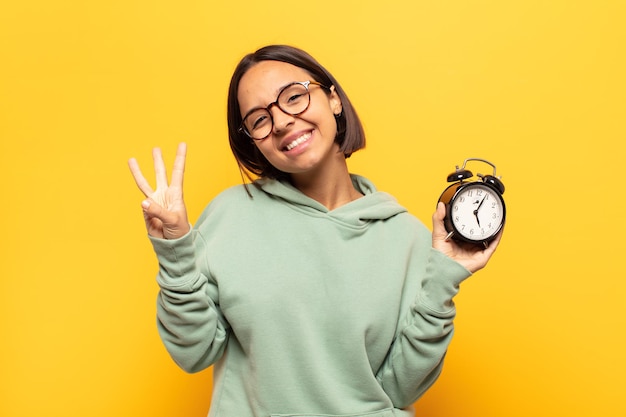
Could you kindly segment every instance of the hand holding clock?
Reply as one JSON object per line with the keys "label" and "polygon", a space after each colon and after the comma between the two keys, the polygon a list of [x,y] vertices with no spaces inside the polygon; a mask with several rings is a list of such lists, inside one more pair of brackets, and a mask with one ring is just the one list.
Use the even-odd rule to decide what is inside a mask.
{"label": "hand holding clock", "polygon": [[432,241],[433,247],[459,263],[473,273],[485,267],[487,263],[495,251],[501,239],[502,233],[502,229],[498,234],[493,241],[490,242],[486,248],[478,245],[460,242],[448,238],[448,232],[444,225],[444,218],[446,215],[445,203],[439,202],[436,210],[432,217],[433,225]]}

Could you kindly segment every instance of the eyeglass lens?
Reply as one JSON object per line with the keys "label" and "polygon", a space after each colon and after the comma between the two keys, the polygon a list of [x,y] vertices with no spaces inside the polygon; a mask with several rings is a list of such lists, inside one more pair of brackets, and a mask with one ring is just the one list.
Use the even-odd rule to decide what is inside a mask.
{"label": "eyeglass lens", "polygon": [[[292,115],[297,115],[305,111],[309,104],[310,98],[308,89],[302,84],[295,83],[288,86],[280,92],[276,102],[277,106],[285,113]],[[258,109],[247,115],[243,123],[248,134],[255,139],[262,139],[266,137],[270,134],[273,127],[273,122],[272,117],[268,109]]]}

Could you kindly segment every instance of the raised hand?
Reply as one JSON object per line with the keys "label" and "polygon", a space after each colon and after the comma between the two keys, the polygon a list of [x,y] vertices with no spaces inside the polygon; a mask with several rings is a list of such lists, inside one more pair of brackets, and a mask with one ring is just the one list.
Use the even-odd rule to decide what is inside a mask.
{"label": "raised hand", "polygon": [[471,272],[475,272],[483,268],[495,251],[500,241],[502,234],[502,230],[498,235],[486,248],[477,245],[460,243],[450,239],[446,239],[448,235],[444,225],[444,219],[446,212],[444,203],[439,202],[436,210],[432,217],[433,225],[433,230],[432,239],[434,248],[442,252],[462,265]]}
{"label": "raised hand", "polygon": [[146,198],[141,205],[148,234],[153,237],[167,239],[176,239],[185,235],[190,229],[187,213],[183,198],[183,182],[186,154],[186,144],[181,142],[178,146],[170,183],[168,184],[167,173],[160,148],[153,148],[154,167],[156,176],[156,190],[153,189],[143,175],[135,158],[131,158],[128,163],[131,172],[138,187]]}

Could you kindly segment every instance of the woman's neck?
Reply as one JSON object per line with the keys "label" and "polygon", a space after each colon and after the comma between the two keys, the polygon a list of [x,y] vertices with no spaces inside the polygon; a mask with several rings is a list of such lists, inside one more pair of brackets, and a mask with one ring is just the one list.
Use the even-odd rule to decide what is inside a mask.
{"label": "woman's neck", "polygon": [[304,194],[322,204],[329,210],[333,210],[363,196],[359,191],[354,188],[348,169],[347,164],[344,158],[343,163],[337,164],[331,169],[326,169],[322,168],[315,172],[311,172],[304,174],[291,174],[291,181],[294,186]]}

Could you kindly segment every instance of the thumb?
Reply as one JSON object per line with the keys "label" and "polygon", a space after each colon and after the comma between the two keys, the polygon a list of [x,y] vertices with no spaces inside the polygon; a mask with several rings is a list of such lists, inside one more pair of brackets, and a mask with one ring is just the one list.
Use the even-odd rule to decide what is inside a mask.
{"label": "thumb", "polygon": [[177,214],[167,210],[157,203],[150,199],[147,199],[142,202],[142,206],[147,223],[154,225],[158,225],[158,229],[157,233],[166,239],[177,239],[189,232],[189,224],[187,220],[186,214],[183,216],[178,216]]}
{"label": "thumb", "polygon": [[437,205],[436,211],[434,212],[432,217],[433,227],[433,235],[438,237],[441,236],[445,237],[447,234],[444,224],[444,219],[446,214],[446,210],[444,202],[439,202]]}
{"label": "thumb", "polygon": [[156,218],[162,222],[166,221],[165,217],[167,213],[161,206],[150,199],[145,199],[141,205],[145,215],[148,218]]}

